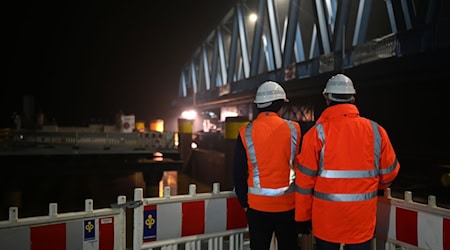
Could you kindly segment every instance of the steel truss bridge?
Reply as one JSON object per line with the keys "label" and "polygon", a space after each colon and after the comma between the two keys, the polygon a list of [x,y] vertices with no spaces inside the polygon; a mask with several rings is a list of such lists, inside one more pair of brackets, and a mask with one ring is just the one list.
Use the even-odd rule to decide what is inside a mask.
{"label": "steel truss bridge", "polygon": [[321,92],[329,77],[339,72],[345,73],[351,77],[357,90],[356,102],[362,115],[375,120],[387,129],[402,164],[402,175],[396,187],[401,193],[406,189],[419,193],[424,197],[428,194],[436,194],[441,202],[450,204],[447,197],[449,185],[444,177],[450,177],[450,133],[445,122],[435,120],[450,113],[447,90],[450,80],[450,2],[442,0],[240,0],[217,25],[193,53],[181,70],[179,81],[179,96],[174,106],[181,111],[192,107],[205,116],[212,112],[220,113],[223,108],[234,107],[238,116],[253,119],[256,113],[253,100],[257,87],[265,80],[274,80],[280,82],[286,90],[290,101],[283,117],[303,123],[313,123],[325,106]]}
{"label": "steel truss bridge", "polygon": [[[292,96],[310,80],[316,77],[325,76],[338,72],[355,71],[368,65],[379,65],[375,62],[410,62],[402,59],[417,55],[437,55],[432,59],[435,63],[440,57],[445,62],[447,58],[450,41],[449,2],[439,0],[387,0],[381,1],[361,0],[241,0],[228,13],[192,55],[181,70],[179,82],[179,98],[176,105],[183,107],[191,106],[201,110],[230,103],[251,103],[251,97],[261,82],[268,79],[279,81],[292,91],[287,94]],[[408,67],[413,71],[425,65],[419,63]],[[353,77],[360,81],[367,82],[370,75],[361,80],[359,76],[365,72]],[[315,83],[322,89],[326,79]],[[356,87],[361,87],[356,81]]]}

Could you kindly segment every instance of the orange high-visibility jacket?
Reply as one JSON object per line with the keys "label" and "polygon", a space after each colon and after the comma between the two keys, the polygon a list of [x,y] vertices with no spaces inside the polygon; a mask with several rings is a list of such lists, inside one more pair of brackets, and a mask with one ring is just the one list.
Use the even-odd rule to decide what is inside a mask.
{"label": "orange high-visibility jacket", "polygon": [[388,187],[398,174],[400,165],[385,129],[373,121],[359,116],[359,112],[356,106],[352,104],[339,104],[326,108],[313,127],[304,135],[300,154],[297,156],[298,164],[296,171],[296,204],[295,221],[306,221],[312,219],[313,235],[319,238],[331,242],[352,244],[364,242],[373,238],[376,223],[377,191]]}
{"label": "orange high-visibility jacket", "polygon": [[295,201],[294,191],[295,177],[296,155],[298,154],[301,136],[299,123],[280,118],[275,112],[261,112],[256,119],[239,129],[240,136],[246,150],[248,170],[248,203],[250,208],[261,211],[270,212],[280,212],[294,209]]}

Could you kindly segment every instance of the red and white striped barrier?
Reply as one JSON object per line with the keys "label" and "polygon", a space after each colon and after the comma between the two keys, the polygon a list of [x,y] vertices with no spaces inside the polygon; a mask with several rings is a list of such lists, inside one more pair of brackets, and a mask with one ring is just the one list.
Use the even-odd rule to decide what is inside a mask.
{"label": "red and white striped barrier", "polygon": [[142,198],[143,192],[142,188],[135,189],[135,202],[142,201],[143,205],[134,209],[134,249],[152,248],[161,245],[157,241],[169,241],[175,244],[184,242],[182,237],[195,236],[198,240],[204,235],[222,233],[229,231],[232,232],[242,233],[247,231],[247,222],[245,212],[240,205],[233,191],[219,192],[217,183],[213,188],[213,193],[195,194],[195,185],[189,185],[190,190],[189,195],[181,195],[170,197],[170,188],[166,186],[164,192],[166,197],[160,198]]}
{"label": "red and white striped barrier", "polygon": [[412,195],[410,191],[405,192],[405,200],[395,199],[390,196],[390,190],[387,190],[385,197],[380,197],[378,203],[377,220],[376,237],[378,246],[380,241],[386,241],[386,244],[395,244],[410,248],[414,248],[434,250],[450,250],[450,210],[438,207],[436,205],[434,196],[429,196],[428,205],[414,202],[412,200]]}
{"label": "red and white striped barrier", "polygon": [[[50,203],[49,216],[44,216],[25,218],[18,218],[18,211],[17,207],[11,207],[8,221],[0,222],[0,249],[29,250],[67,250],[71,249],[84,250],[120,250],[125,249],[125,210],[109,208],[93,210],[93,201],[89,199],[85,201],[85,211],[59,214],[57,212],[57,203]],[[123,196],[118,197],[118,204],[124,204],[127,199]]]}

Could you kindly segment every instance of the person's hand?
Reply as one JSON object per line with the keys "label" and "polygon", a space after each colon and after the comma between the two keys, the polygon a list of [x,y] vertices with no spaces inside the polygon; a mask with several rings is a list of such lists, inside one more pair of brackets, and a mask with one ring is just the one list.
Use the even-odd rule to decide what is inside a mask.
{"label": "person's hand", "polygon": [[296,227],[298,235],[299,234],[311,234],[312,228],[312,224],[311,220],[307,220],[309,221],[302,221],[296,222]]}

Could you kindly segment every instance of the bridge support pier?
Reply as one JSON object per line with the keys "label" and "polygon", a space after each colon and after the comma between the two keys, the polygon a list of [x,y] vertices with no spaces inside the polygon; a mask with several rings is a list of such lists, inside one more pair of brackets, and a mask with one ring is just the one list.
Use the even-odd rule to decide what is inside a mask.
{"label": "bridge support pier", "polygon": [[162,179],[163,175],[163,171],[158,170],[155,170],[147,172],[144,173],[145,189],[144,191],[145,197],[159,197],[159,184]]}

